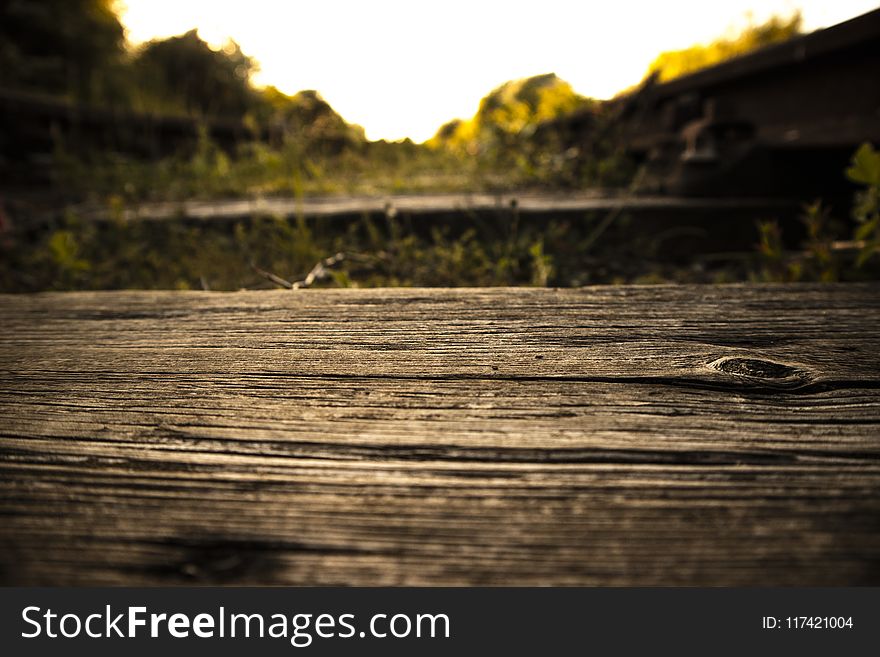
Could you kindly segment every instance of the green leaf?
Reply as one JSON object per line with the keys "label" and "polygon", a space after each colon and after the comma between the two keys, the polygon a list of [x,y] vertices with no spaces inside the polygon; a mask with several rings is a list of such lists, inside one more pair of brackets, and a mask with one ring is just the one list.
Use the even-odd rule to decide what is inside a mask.
{"label": "green leaf", "polygon": [[855,233],[855,239],[860,240],[866,240],[874,231],[877,227],[871,222],[867,222],[858,227]]}
{"label": "green leaf", "polygon": [[857,267],[862,267],[880,248],[880,242],[874,241],[867,244],[861,251],[857,259],[856,264]]}
{"label": "green leaf", "polygon": [[864,143],[859,148],[853,157],[851,167],[847,169],[846,174],[848,178],[854,182],[872,185],[880,185],[880,151],[877,151],[870,143]]}

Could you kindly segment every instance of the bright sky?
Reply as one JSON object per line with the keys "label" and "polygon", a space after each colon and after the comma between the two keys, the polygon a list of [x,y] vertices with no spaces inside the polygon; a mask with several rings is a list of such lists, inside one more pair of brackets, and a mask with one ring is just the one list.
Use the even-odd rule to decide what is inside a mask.
{"label": "bright sky", "polygon": [[290,94],[303,89],[316,89],[347,121],[364,126],[368,138],[427,140],[446,120],[472,117],[480,99],[496,86],[508,80],[554,71],[582,94],[603,99],[641,80],[649,63],[660,52],[712,40],[747,23],[750,14],[757,23],[774,14],[790,15],[799,6],[807,31],[828,26],[877,8],[877,0],[529,0],[122,0],[122,19],[132,43],[175,35],[197,27],[202,38],[216,46],[233,37],[262,67],[254,82],[273,85]]}

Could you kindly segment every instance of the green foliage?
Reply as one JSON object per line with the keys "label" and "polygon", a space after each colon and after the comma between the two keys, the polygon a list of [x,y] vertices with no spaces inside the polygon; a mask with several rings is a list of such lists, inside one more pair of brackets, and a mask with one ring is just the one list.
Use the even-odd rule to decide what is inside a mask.
{"label": "green foliage", "polygon": [[657,73],[661,82],[676,78],[772,44],[785,41],[801,33],[802,18],[799,12],[788,18],[774,16],[762,24],[748,26],[735,37],[718,39],[708,44],[698,44],[685,49],[661,53],[650,65],[646,77]]}
{"label": "green foliage", "polygon": [[302,280],[315,264],[331,253],[344,252],[347,258],[320,284],[349,286],[426,285],[430,286],[548,284],[553,274],[553,260],[544,250],[542,234],[535,229],[511,232],[489,226],[471,227],[459,232],[445,225],[421,231],[390,217],[381,223],[366,217],[357,223],[327,226],[326,222],[263,216],[230,224],[208,224],[173,221],[151,222],[117,220],[88,224],[70,212],[56,224],[41,231],[33,245],[9,244],[0,263],[0,289],[7,291],[58,289],[101,289],[130,288],[197,289],[206,285],[213,289],[261,288],[272,285],[252,271],[251,264],[291,281]]}
{"label": "green foliage", "polygon": [[55,279],[56,283],[64,287],[73,286],[85,279],[83,275],[90,269],[90,263],[80,256],[80,246],[74,231],[67,229],[60,229],[51,233],[48,239],[48,252],[50,264],[50,270]]}
{"label": "green foliage", "polygon": [[864,243],[858,259],[858,265],[862,265],[875,254],[880,252],[880,152],[870,144],[865,143],[854,154],[851,165],[847,170],[847,176],[851,181],[864,185],[864,188],[857,193],[853,213],[857,226],[854,238]]}
{"label": "green foliage", "polygon": [[310,155],[317,156],[337,154],[347,149],[360,150],[367,141],[362,127],[348,124],[315,90],[304,90],[290,97],[274,87],[270,86],[257,92],[259,100],[248,117],[258,129],[269,130],[271,138],[276,146],[293,143],[300,144]]}
{"label": "green foliage", "polygon": [[[626,141],[621,134],[621,126],[614,114],[607,106],[600,105],[582,110],[575,116],[570,116],[540,126],[533,137],[525,141],[520,147],[525,166],[521,167],[526,181],[545,187],[574,189],[593,188],[627,188],[632,185],[637,173],[636,165],[626,151]],[[586,123],[588,127],[570,127],[572,123]]]}
{"label": "green foliage", "polygon": [[864,143],[859,148],[854,155],[851,164],[846,173],[848,178],[854,182],[876,187],[880,185],[880,151],[876,150],[870,143]]}
{"label": "green foliage", "polygon": [[782,240],[782,233],[778,222],[773,220],[758,221],[759,241],[758,249],[762,260],[762,268],[760,274],[760,280],[771,282],[791,282],[797,280],[800,272],[797,266],[785,261]]}
{"label": "green foliage", "polygon": [[[608,180],[619,170],[614,157],[579,158],[591,167],[588,177],[565,148],[562,156],[533,141],[535,127],[547,121],[597,104],[576,94],[569,85],[552,74],[506,83],[485,96],[472,120],[455,122],[440,131],[429,149],[407,141],[367,143],[362,127],[347,124],[317,92],[309,90],[290,96],[273,87],[257,90],[249,80],[257,65],[232,41],[219,50],[211,47],[193,30],[179,36],[154,40],[128,52],[112,0],[50,0],[43,4],[22,0],[0,4],[0,13],[10,20],[0,25],[0,71],[25,87],[28,80],[40,82],[42,90],[140,112],[190,116],[206,122],[226,121],[243,126],[247,139],[221,148],[210,140],[206,129],[196,144],[182,137],[177,154],[149,161],[108,151],[86,151],[83,142],[57,143],[55,162],[64,193],[73,199],[99,201],[115,196],[131,201],[276,193],[357,193],[497,189],[536,185],[581,186],[586,178]],[[42,69],[26,72],[44,60],[38,44],[50,44],[55,50],[54,62],[68,62],[55,78]],[[121,142],[142,141],[123,131],[133,129],[120,124]],[[89,79],[73,83],[80,71]],[[62,17],[63,29],[53,16]],[[75,85],[86,90],[74,94]]]}
{"label": "green foliage", "polygon": [[652,244],[633,236],[623,220],[604,235],[601,249],[594,248],[593,232],[602,217],[590,215],[576,221],[558,220],[536,221],[519,217],[516,208],[500,209],[497,215],[476,215],[466,222],[418,222],[407,216],[363,217],[360,221],[334,222],[318,219],[257,216],[236,222],[183,220],[145,221],[124,218],[118,198],[112,202],[116,216],[104,221],[87,221],[70,212],[47,226],[8,235],[0,243],[0,291],[103,289],[195,289],[230,290],[274,287],[250,265],[292,282],[303,280],[316,264],[333,254],[343,253],[345,257],[329,268],[329,275],[315,284],[322,286],[561,286],[631,281],[696,280],[687,273],[658,263],[651,258]]}
{"label": "green foliage", "polygon": [[[459,158],[462,167],[467,168],[479,187],[494,189],[520,187],[582,188],[592,186],[626,186],[634,174],[632,164],[623,152],[622,143],[615,135],[617,127],[600,102],[578,95],[570,85],[553,74],[506,82],[483,98],[475,116],[468,120],[455,119],[442,126],[428,144],[431,148],[449,153]],[[569,135],[566,121],[575,115],[595,127],[588,138]]]}
{"label": "green foliage", "polygon": [[538,287],[546,287],[553,274],[553,258],[544,252],[544,244],[543,239],[539,239],[532,244],[528,251],[531,258],[531,285]]}
{"label": "green foliage", "polygon": [[[747,281],[759,256],[697,259],[685,264],[667,249],[675,244],[680,231],[638,232],[626,212],[609,221],[609,214],[595,211],[573,219],[556,219],[520,214],[515,205],[450,221],[402,213],[344,221],[328,221],[324,218],[257,216],[234,221],[173,218],[161,221],[139,220],[131,215],[125,197],[108,198],[109,217],[103,221],[87,220],[70,212],[48,224],[17,224],[18,229],[0,233],[0,291],[115,289],[258,289],[276,286],[250,266],[292,282],[304,280],[316,264],[342,252],[315,286],[371,287],[376,286],[578,286],[586,284],[724,282]],[[856,269],[830,247],[834,228],[826,213],[806,210],[811,222],[815,256],[785,250],[779,228],[768,223],[759,270],[753,277],[762,280],[828,280],[879,277],[880,269]],[[831,250],[831,260],[822,260],[822,250]]]}
{"label": "green foliage", "polygon": [[231,153],[221,149],[202,128],[192,151],[154,161],[146,161],[111,153],[94,153],[89,158],[73,156],[59,140],[54,157],[56,172],[56,191],[68,199],[103,204],[119,198],[131,205],[144,201],[166,201],[273,195],[377,194],[472,189],[473,181],[467,166],[451,154],[410,142],[361,142],[349,132],[338,133],[336,142],[311,135],[308,130],[286,133],[278,145],[257,141],[242,142]]}
{"label": "green foliage", "polygon": [[481,100],[478,111],[473,120],[477,138],[492,140],[508,135],[515,135],[534,128],[538,123],[556,118],[580,108],[587,103],[587,99],[575,93],[569,84],[552,73],[504,83]]}
{"label": "green foliage", "polygon": [[517,156],[521,146],[541,122],[548,121],[594,104],[594,102],[576,93],[569,84],[552,73],[508,82],[493,90],[481,100],[477,113],[469,121],[457,120],[445,124],[428,143],[432,146],[445,148],[457,153],[481,158],[495,165],[524,164]]}
{"label": "green foliage", "polygon": [[806,254],[805,263],[800,266],[806,271],[803,275],[808,278],[825,282],[837,281],[839,277],[839,269],[840,265],[838,256],[834,249],[835,235],[838,231],[837,225],[832,219],[829,210],[819,200],[804,207],[803,220],[807,229]]}
{"label": "green foliage", "polygon": [[120,70],[124,54],[124,30],[116,15],[114,0],[1,0],[0,5],[0,86],[47,93],[88,101],[111,101],[119,95],[124,78]]}
{"label": "green foliage", "polygon": [[758,248],[764,265],[757,279],[768,281],[786,281],[811,280],[827,282],[841,279],[854,280],[871,275],[861,271],[872,257],[880,251],[880,152],[867,142],[857,149],[846,172],[847,179],[864,186],[856,192],[852,209],[854,223],[853,242],[858,248],[857,256],[846,263],[843,259],[845,251],[835,246],[841,239],[844,233],[841,223],[833,220],[827,208],[819,200],[804,207],[803,219],[807,235],[803,251],[788,253],[783,250],[781,229],[776,221],[759,222],[760,243]]}
{"label": "green foliage", "polygon": [[234,41],[229,41],[222,50],[215,50],[199,37],[194,29],[182,35],[148,42],[138,50],[131,65],[138,84],[133,91],[136,95],[135,105],[141,109],[182,111],[194,116],[220,116],[240,119],[257,104],[257,96],[250,83],[250,75],[256,70],[256,63],[244,54]]}
{"label": "green foliage", "polygon": [[806,238],[800,251],[786,251],[783,246],[782,232],[777,221],[765,221],[758,224],[760,239],[759,248],[762,264],[757,280],[769,282],[788,282],[809,281],[834,282],[842,278],[851,279],[858,278],[852,267],[844,259],[844,254],[835,248],[843,229],[840,222],[834,220],[829,210],[820,200],[804,206],[801,219],[806,230]]}

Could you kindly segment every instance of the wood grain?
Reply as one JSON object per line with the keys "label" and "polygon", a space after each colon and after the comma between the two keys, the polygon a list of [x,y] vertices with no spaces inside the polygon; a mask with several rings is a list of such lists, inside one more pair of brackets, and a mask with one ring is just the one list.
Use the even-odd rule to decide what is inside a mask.
{"label": "wood grain", "polygon": [[813,286],[603,287],[574,290],[310,290],[246,293],[109,292],[1,296],[0,307],[0,576],[4,584],[701,585],[829,585],[880,584],[880,290],[873,285]]}
{"label": "wood grain", "polygon": [[[383,216],[390,213],[413,216],[438,215],[453,215],[466,216],[472,213],[501,213],[507,217],[514,207],[518,213],[537,215],[582,215],[591,212],[605,212],[621,209],[631,212],[650,211],[682,212],[697,211],[706,214],[735,210],[763,210],[776,212],[800,208],[797,199],[773,198],[695,198],[660,196],[598,196],[594,193],[544,194],[523,191],[506,193],[428,194],[391,195],[383,197],[369,196],[290,198],[283,197],[229,200],[194,200],[178,202],[146,203],[123,213],[127,220],[155,220],[184,219],[201,221],[242,219],[262,215],[290,217],[299,216],[326,219],[375,215]],[[112,218],[104,209],[84,207],[79,210],[84,216],[100,219]]]}

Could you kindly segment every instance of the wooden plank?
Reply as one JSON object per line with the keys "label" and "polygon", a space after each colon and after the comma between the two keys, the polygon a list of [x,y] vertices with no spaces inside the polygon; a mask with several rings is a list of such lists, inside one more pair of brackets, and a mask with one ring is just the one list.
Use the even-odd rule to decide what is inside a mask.
{"label": "wooden plank", "polygon": [[611,287],[576,290],[310,290],[251,293],[116,292],[0,296],[0,576],[8,584],[550,584],[844,585],[880,583],[880,290],[871,285],[796,286]]}
{"label": "wooden plank", "polygon": [[[407,215],[415,216],[458,215],[466,218],[475,214],[502,213],[506,218],[513,210],[522,215],[582,216],[587,213],[624,210],[631,213],[646,212],[661,213],[745,211],[776,213],[800,209],[802,202],[792,198],[692,198],[665,196],[598,195],[594,193],[544,194],[529,192],[491,193],[400,194],[381,196],[313,197],[299,199],[283,197],[225,200],[193,200],[178,202],[146,203],[125,211],[123,215],[126,220],[156,220],[230,221],[265,215],[288,217],[300,216],[325,219]],[[100,220],[110,219],[111,215],[106,209],[84,206],[77,211],[83,216]]]}

